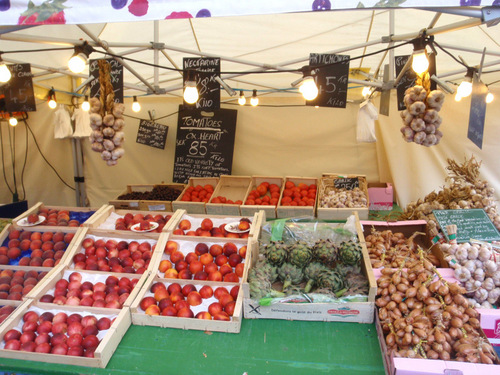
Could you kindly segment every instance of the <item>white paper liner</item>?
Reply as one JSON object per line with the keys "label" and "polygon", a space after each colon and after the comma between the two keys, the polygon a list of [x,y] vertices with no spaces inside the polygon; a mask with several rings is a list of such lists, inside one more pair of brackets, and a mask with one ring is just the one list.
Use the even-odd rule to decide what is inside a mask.
{"label": "white paper liner", "polygon": [[125,215],[120,215],[114,212],[111,212],[110,216],[100,225],[99,225],[98,229],[115,230],[115,228],[116,220],[119,218],[123,218],[124,216]]}
{"label": "white paper liner", "polygon": [[[195,230],[199,227],[201,226],[202,221],[206,218],[208,218],[212,220],[213,224],[214,227],[218,227],[223,224],[227,224],[235,221],[236,220],[240,220],[233,216],[231,217],[216,218],[207,216],[208,217],[194,217],[187,214],[186,214],[181,217],[181,221],[186,219],[190,221],[191,225],[191,229],[189,230]],[[240,218],[248,218],[251,222],[253,219],[253,217],[243,216]]]}

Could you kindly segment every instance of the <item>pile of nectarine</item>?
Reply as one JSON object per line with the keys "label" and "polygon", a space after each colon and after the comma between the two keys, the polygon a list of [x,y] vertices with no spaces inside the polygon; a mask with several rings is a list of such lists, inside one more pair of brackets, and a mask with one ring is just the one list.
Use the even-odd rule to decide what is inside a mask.
{"label": "pile of nectarine", "polygon": [[282,206],[314,206],[317,192],[317,186],[313,184],[308,185],[304,183],[300,183],[296,185],[290,181],[285,182],[285,190],[284,188],[280,204]]}
{"label": "pile of nectarine", "polygon": [[66,278],[62,278],[57,281],[54,286],[54,290],[40,297],[40,302],[54,303],[60,305],[85,306],[120,309],[129,296],[132,290],[139,280],[137,278],[117,277],[113,275],[108,276],[104,282],[98,281],[94,283],[83,280],[83,275],[78,272],[73,272]]}
{"label": "pile of nectarine", "polygon": [[242,222],[240,230],[242,233],[227,232],[226,227],[227,223],[223,223],[218,226],[215,226],[212,219],[208,218],[204,218],[201,222],[198,228],[194,229],[190,220],[186,219],[182,219],[179,223],[176,229],[171,232],[175,235],[200,236],[209,237],[243,238],[247,238],[249,234],[248,232],[251,223],[249,219],[245,218],[237,219],[240,223]]}
{"label": "pile of nectarine", "polygon": [[[55,226],[61,226],[78,227],[85,221],[94,213],[93,211],[85,212],[76,212],[72,215],[69,210],[61,210],[53,209],[45,207],[41,207],[37,215],[46,218],[40,225]],[[28,216],[29,223],[30,221]],[[70,217],[73,216],[73,218]]]}
{"label": "pile of nectarine", "polygon": [[278,204],[280,193],[280,187],[275,184],[270,184],[267,182],[263,182],[254,189],[250,191],[246,200],[245,201],[245,205],[266,205],[275,206]]}
{"label": "pile of nectarine", "polygon": [[86,237],[82,243],[82,250],[73,256],[74,269],[89,270],[119,273],[134,273],[141,274],[145,272],[149,264],[156,244],[151,245],[148,241],[139,242],[134,240],[130,241],[123,240],[119,241],[112,239],[98,238],[95,240],[90,237]]}
{"label": "pile of nectarine", "polygon": [[152,284],[150,291],[153,294],[143,297],[139,305],[142,310],[148,315],[155,315],[212,320],[230,321],[234,313],[239,288],[238,284],[230,289],[223,287],[216,287],[215,289],[209,285],[205,285],[197,287],[192,284],[186,284],[182,286],[177,283],[168,284],[159,281]]}
{"label": "pile of nectarine", "polygon": [[213,194],[214,188],[211,184],[207,184],[203,186],[199,185],[187,187],[183,195],[180,199],[181,201],[190,202],[208,202]]}
{"label": "pile of nectarine", "polygon": [[48,272],[39,272],[32,270],[28,271],[7,269],[0,272],[0,299],[15,300],[22,300],[22,297],[29,293],[33,288]]}
{"label": "pile of nectarine", "polygon": [[123,218],[118,218],[115,222],[115,230],[131,230],[131,227],[137,224],[140,224],[140,229],[144,230],[148,230],[150,226],[150,223],[154,222],[158,224],[158,227],[151,231],[160,233],[165,225],[170,219],[172,215],[168,214],[164,216],[160,214],[152,215],[154,214],[148,214],[144,215],[140,213],[132,214],[134,213],[126,213]]}
{"label": "pile of nectarine", "polygon": [[99,336],[101,332],[107,331],[111,327],[113,320],[105,316],[99,319],[92,315],[88,315],[82,316],[81,314],[61,311],[56,313],[46,311],[40,314],[33,310],[28,310],[23,316],[22,320],[23,324],[21,330],[14,328],[7,331],[2,338],[4,345],[4,349],[20,351],[64,355],[80,356],[94,358],[94,353],[100,342]]}
{"label": "pile of nectarine", "polygon": [[19,259],[19,266],[48,267],[52,267],[58,264],[63,256],[66,249],[74,237],[74,233],[52,232],[36,232],[12,230],[0,248],[0,264],[11,264]]}
{"label": "pile of nectarine", "polygon": [[172,278],[202,280],[232,282],[239,282],[244,270],[244,260],[246,256],[247,246],[243,246],[239,247],[231,242],[216,244],[209,246],[205,243],[197,243],[193,251],[189,252],[185,255],[181,250],[178,242],[171,240],[165,246],[163,259],[160,262],[158,270],[163,277],[168,278]]}

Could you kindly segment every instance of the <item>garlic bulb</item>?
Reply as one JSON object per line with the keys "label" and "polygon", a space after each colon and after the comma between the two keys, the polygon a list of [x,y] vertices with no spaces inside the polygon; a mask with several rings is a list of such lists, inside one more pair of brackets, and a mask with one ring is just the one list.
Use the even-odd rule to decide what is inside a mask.
{"label": "garlic bulb", "polygon": [[488,297],[488,292],[484,289],[480,288],[474,293],[474,297],[477,302],[481,303],[485,301]]}
{"label": "garlic bulb", "polygon": [[483,266],[485,271],[487,275],[493,275],[497,270],[498,269],[498,265],[492,260],[487,260],[487,261],[483,263]]}
{"label": "garlic bulb", "polygon": [[477,259],[478,255],[478,248],[475,246],[471,246],[468,250],[468,259],[472,260]]}
{"label": "garlic bulb", "polygon": [[459,281],[464,282],[465,282],[471,278],[471,273],[467,268],[463,267],[458,267],[460,268],[455,269],[455,276]]}
{"label": "garlic bulb", "polygon": [[490,291],[494,289],[495,287],[495,286],[494,282],[492,278],[487,278],[483,281],[482,286],[485,290]]}
{"label": "garlic bulb", "polygon": [[483,281],[485,277],[485,273],[483,269],[477,268],[474,272],[473,278],[478,281]]}
{"label": "garlic bulb", "polygon": [[491,254],[492,254],[491,250],[486,246],[484,246],[484,245],[480,247],[478,254],[478,259],[482,261],[483,262],[485,262],[491,258]]}
{"label": "garlic bulb", "polygon": [[467,249],[466,249],[463,247],[459,247],[455,253],[455,259],[456,257],[457,261],[460,261],[468,259],[468,254]]}
{"label": "garlic bulb", "polygon": [[470,273],[471,271],[471,274],[475,271],[477,267],[476,266],[475,261],[471,260],[468,260],[462,264],[463,266],[464,267],[469,270]]}

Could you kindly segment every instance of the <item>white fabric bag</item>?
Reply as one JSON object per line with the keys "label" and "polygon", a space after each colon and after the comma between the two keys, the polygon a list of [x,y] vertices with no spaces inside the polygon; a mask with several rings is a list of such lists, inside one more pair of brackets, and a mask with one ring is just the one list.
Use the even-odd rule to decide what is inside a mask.
{"label": "white fabric bag", "polygon": [[73,129],[71,123],[70,113],[66,110],[65,106],[61,104],[56,110],[54,114],[54,139],[62,139],[66,138],[71,137],[73,133]]}
{"label": "white fabric bag", "polygon": [[375,106],[374,106],[369,99],[360,104],[360,108],[358,112],[357,121],[357,142],[365,142],[369,143],[376,142],[375,127],[375,122],[378,118],[378,112]]}

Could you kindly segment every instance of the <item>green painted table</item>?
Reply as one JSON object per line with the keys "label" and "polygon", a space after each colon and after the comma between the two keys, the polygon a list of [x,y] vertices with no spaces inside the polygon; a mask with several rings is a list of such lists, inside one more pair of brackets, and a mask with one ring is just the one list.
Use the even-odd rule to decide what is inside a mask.
{"label": "green painted table", "polygon": [[136,375],[149,374],[245,374],[302,374],[333,373],[345,375],[356,374],[385,374],[374,324],[266,320],[248,320],[244,319],[239,334],[181,330],[152,327],[131,326],[105,369],[101,369],[0,358],[0,371],[30,374],[132,374]]}

